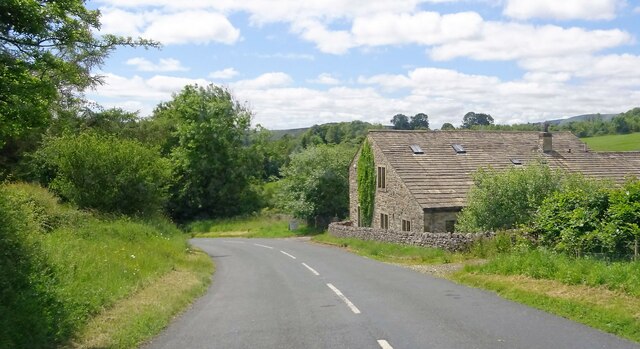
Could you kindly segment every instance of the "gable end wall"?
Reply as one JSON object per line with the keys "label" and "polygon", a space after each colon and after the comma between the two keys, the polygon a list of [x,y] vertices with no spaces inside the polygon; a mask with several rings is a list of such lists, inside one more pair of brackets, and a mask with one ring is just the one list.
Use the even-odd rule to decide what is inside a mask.
{"label": "gable end wall", "polygon": [[[374,157],[376,176],[378,166],[384,166],[386,169],[386,189],[376,189],[375,204],[372,226],[375,228],[380,228],[380,214],[383,213],[389,215],[389,230],[401,231],[403,219],[411,221],[411,231],[416,232],[424,232],[424,216],[422,208],[413,197],[393,168],[389,163],[380,149],[371,138],[367,138],[371,144]],[[360,150],[349,169],[350,189],[350,216],[353,223],[357,226],[358,214],[357,173],[357,164],[360,154]],[[408,147],[406,151],[411,151]]]}

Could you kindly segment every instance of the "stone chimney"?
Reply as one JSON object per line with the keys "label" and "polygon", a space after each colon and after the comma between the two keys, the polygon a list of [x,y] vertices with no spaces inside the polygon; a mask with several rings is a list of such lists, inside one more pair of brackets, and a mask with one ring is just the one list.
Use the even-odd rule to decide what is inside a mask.
{"label": "stone chimney", "polygon": [[541,132],[539,135],[539,146],[540,150],[544,153],[548,153],[552,151],[553,150],[552,141],[552,133],[548,132]]}

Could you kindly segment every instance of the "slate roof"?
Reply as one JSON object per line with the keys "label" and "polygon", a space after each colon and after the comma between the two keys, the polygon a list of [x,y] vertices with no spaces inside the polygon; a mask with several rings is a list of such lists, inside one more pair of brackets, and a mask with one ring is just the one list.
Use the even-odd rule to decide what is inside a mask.
{"label": "slate roof", "polygon": [[[622,183],[628,175],[640,176],[640,152],[594,152],[570,132],[552,133],[553,151],[544,154],[540,149],[539,132],[485,131],[409,131],[371,130],[369,134],[370,139],[377,145],[419,204],[425,209],[460,207],[465,206],[466,196],[472,184],[471,174],[479,168],[488,166],[499,169],[515,166],[511,159],[521,160],[525,165],[541,156],[552,168],[561,168],[597,178],[609,178]],[[409,146],[418,145],[425,154],[414,154]],[[467,153],[457,153],[453,148],[454,143],[461,145]]]}

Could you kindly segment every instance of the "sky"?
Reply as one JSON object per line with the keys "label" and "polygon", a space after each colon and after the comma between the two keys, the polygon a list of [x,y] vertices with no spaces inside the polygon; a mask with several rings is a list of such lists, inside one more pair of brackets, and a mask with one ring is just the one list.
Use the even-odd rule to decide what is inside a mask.
{"label": "sky", "polygon": [[640,105],[640,0],[172,0],[89,0],[86,6],[102,11],[100,32],[155,40],[162,43],[162,49],[120,48],[111,54],[97,73],[104,77],[104,84],[87,93],[88,98],[106,107],[118,107],[150,116],[156,104],[169,100],[187,84],[215,84],[228,88],[239,102],[246,105],[253,113],[253,123],[273,130],[306,127],[323,123],[359,120],[374,123],[389,124],[393,115],[427,113],[432,128],[439,128],[445,121],[458,126],[466,112],[488,113],[500,124],[526,123],[592,113],[620,113]]}

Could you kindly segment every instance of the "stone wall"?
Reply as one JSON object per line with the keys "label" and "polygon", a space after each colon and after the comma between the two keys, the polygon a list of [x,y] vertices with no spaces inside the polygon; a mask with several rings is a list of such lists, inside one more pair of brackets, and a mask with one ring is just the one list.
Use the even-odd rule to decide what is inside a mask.
{"label": "stone wall", "polygon": [[399,231],[374,228],[357,227],[351,221],[330,223],[328,230],[330,234],[337,237],[352,238],[356,238],[364,240],[370,240],[413,245],[425,247],[432,247],[441,248],[450,251],[463,251],[475,240],[485,237],[493,237],[493,233],[470,234],[450,233],[403,232]]}

